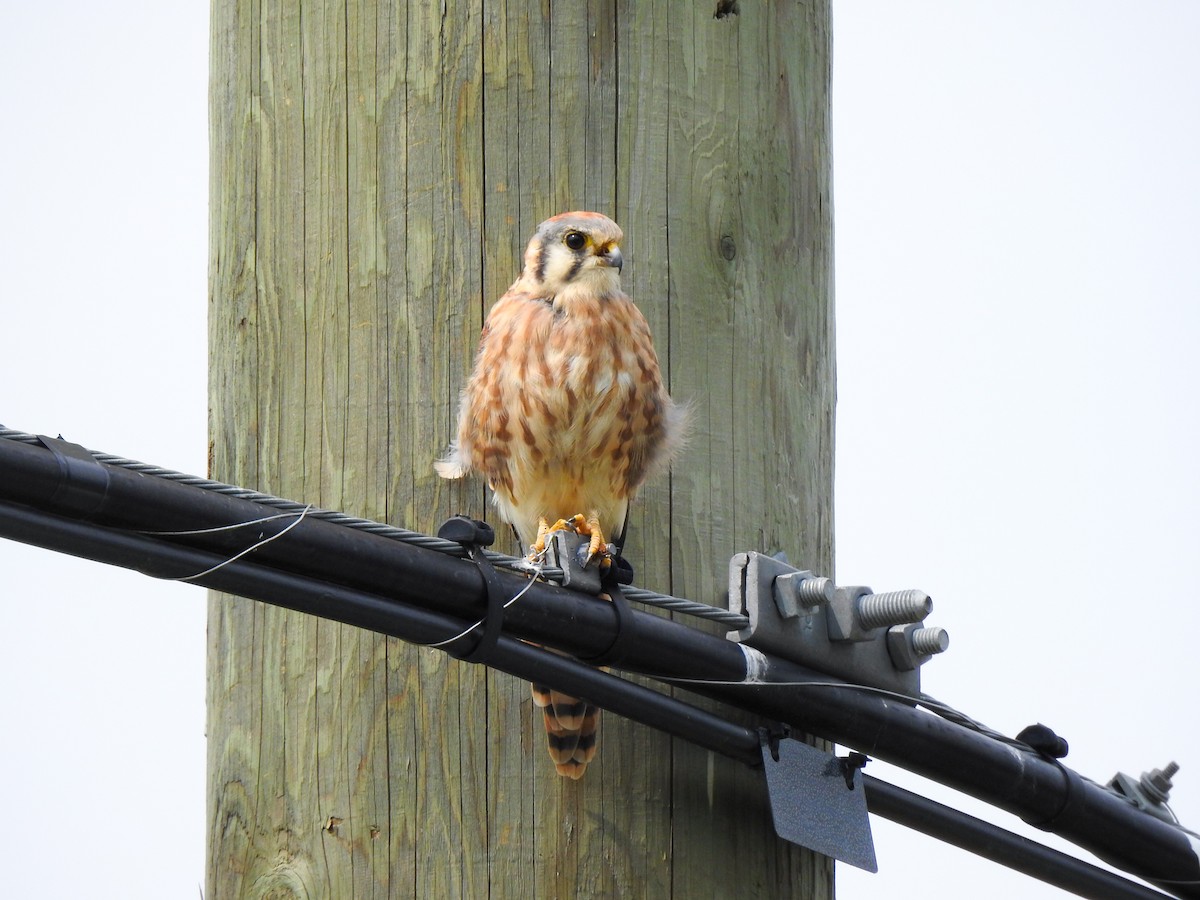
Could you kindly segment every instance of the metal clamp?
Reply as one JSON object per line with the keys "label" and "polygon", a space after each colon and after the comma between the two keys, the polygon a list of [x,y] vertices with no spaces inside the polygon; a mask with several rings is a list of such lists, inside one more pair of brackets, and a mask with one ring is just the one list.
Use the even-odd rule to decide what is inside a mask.
{"label": "metal clamp", "polygon": [[729,608],[749,618],[749,628],[728,632],[728,638],[838,677],[914,696],[920,693],[919,668],[934,655],[948,649],[949,637],[944,629],[926,627],[922,623],[933,607],[928,594],[914,590],[876,594],[866,585],[837,586],[829,579],[792,566],[782,559],[751,552],[734,555],[730,565]]}
{"label": "metal clamp", "polygon": [[625,657],[633,636],[635,620],[630,606],[621,589],[621,584],[632,584],[633,572],[631,566],[620,556],[612,557],[606,565],[583,565],[588,538],[572,531],[564,530],[551,533],[548,542],[548,562],[563,569],[563,587],[610,599],[616,618],[615,638],[603,652],[590,657],[578,657],[581,661],[598,666],[616,665]]}

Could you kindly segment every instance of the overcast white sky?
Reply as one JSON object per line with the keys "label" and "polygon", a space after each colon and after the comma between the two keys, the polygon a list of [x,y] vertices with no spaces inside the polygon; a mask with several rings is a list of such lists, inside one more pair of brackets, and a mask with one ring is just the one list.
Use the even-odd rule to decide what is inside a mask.
{"label": "overcast white sky", "polygon": [[[838,357],[837,576],[881,589],[920,586],[935,598],[934,620],[952,631],[952,649],[924,672],[925,689],[1008,734],[1041,720],[1071,740],[1070,765],[1096,781],[1180,761],[1173,807],[1186,825],[1200,829],[1200,729],[1196,721],[1197,552],[1200,295],[1200,5],[1193,2],[872,2],[835,2],[835,139]],[[207,116],[207,3],[0,3],[0,423],[200,474],[205,471]],[[1,541],[0,718],[5,814],[0,820],[6,887],[12,896],[195,897],[204,875],[204,592]],[[879,876],[839,867],[839,898],[1056,898],[1062,892],[874,818]],[[873,762],[868,772],[911,786],[913,779]],[[936,796],[981,815],[973,802],[922,784]]]}

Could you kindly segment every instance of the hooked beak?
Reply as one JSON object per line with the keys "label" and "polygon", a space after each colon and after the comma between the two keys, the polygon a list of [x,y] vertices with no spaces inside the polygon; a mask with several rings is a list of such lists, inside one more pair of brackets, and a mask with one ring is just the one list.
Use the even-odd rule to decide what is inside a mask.
{"label": "hooked beak", "polygon": [[602,264],[616,268],[620,272],[623,266],[623,257],[619,247],[613,245],[600,256]]}

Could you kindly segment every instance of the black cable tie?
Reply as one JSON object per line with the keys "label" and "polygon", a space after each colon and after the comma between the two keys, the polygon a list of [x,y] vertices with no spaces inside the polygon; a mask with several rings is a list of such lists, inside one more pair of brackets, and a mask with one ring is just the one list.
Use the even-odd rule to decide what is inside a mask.
{"label": "black cable tie", "polygon": [[1069,748],[1068,742],[1047,726],[1038,723],[1027,727],[1017,734],[1016,739],[1030,747],[1041,755],[1049,759],[1062,759],[1068,754]]}
{"label": "black cable tie", "polygon": [[612,602],[612,611],[617,614],[617,635],[604,651],[593,656],[580,656],[580,661],[589,662],[594,666],[615,666],[627,656],[634,640],[634,612],[620,589],[626,570],[631,577],[632,571],[628,564],[620,565],[625,561],[617,556],[602,577],[602,589]]}
{"label": "black cable tie", "polygon": [[462,515],[456,515],[445,521],[439,528],[437,537],[460,544],[465,548],[475,545],[485,547],[494,543],[495,537],[494,531],[488,523]]}
{"label": "black cable tie", "polygon": [[[473,646],[468,650],[460,652],[448,647],[445,651],[459,660],[471,663],[486,663],[501,634],[506,599],[495,569],[483,550],[494,542],[495,534],[491,526],[484,522],[460,515],[453,517],[442,524],[438,532],[438,537],[457,542],[463,546],[468,556],[478,567],[485,583],[487,607],[482,621],[483,629]],[[472,628],[462,637],[467,638],[476,628]]]}
{"label": "black cable tie", "polygon": [[1034,827],[1047,831],[1058,833],[1056,827],[1061,822],[1069,824],[1077,823],[1086,813],[1087,807],[1081,777],[1056,759],[1047,758],[1047,762],[1055,766],[1063,776],[1064,786],[1062,800],[1056,812],[1042,819],[1031,816],[1021,815],[1022,820]]}
{"label": "black cable tie", "polygon": [[82,446],[57,438],[39,435],[37,441],[52,453],[59,467],[60,479],[48,503],[64,514],[85,519],[95,515],[103,508],[109,488],[109,475],[105,466],[99,462]]}
{"label": "black cable tie", "polygon": [[608,570],[602,574],[602,585],[606,585],[614,581],[620,585],[632,585],[635,575],[632,566],[620,553],[619,547]]}

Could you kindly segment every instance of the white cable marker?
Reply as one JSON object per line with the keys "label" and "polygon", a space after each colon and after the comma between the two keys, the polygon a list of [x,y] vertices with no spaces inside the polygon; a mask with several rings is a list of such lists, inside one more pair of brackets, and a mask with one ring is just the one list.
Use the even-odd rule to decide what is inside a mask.
{"label": "white cable marker", "polygon": [[759,651],[743,643],[736,644],[742,651],[746,660],[746,674],[742,683],[764,683],[769,664],[766,656]]}

